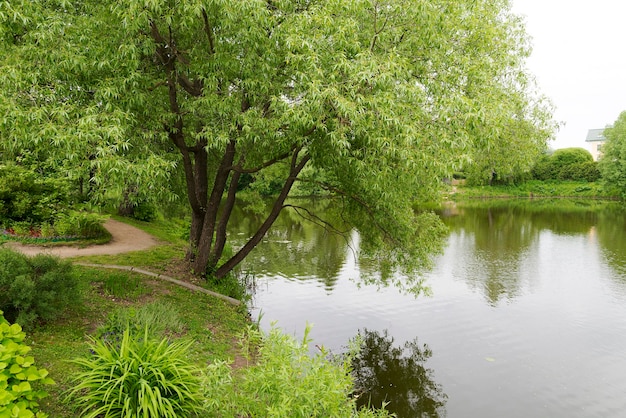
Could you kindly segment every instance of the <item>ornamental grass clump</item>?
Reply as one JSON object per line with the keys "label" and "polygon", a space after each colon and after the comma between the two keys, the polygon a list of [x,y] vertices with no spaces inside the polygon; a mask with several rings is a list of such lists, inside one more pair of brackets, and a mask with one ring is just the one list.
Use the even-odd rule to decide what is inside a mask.
{"label": "ornamental grass clump", "polygon": [[76,384],[69,392],[68,399],[79,408],[81,417],[94,418],[104,416],[110,418],[169,418],[193,416],[198,411],[201,404],[201,395],[198,369],[187,361],[187,354],[191,343],[180,340],[171,342],[166,339],[156,340],[149,338],[148,328],[140,337],[132,335],[127,328],[119,344],[113,344],[93,339],[90,345],[92,355],[72,360],[82,370],[72,377]]}

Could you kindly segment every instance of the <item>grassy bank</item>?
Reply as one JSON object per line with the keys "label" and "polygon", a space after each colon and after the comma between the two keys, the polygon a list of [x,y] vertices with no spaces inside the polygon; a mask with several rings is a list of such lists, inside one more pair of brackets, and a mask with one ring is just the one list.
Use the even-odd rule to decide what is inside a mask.
{"label": "grassy bank", "polygon": [[236,356],[235,341],[248,322],[246,315],[242,310],[228,303],[201,293],[193,292],[169,283],[126,272],[112,271],[76,266],[73,273],[79,278],[82,298],[58,320],[29,332],[27,342],[33,349],[32,353],[40,367],[46,368],[57,384],[46,389],[50,394],[42,403],[42,409],[52,417],[76,417],[76,411],[64,402],[64,394],[72,385],[70,377],[77,367],[67,361],[89,353],[87,336],[97,336],[99,327],[104,326],[108,318],[121,310],[137,311],[142,305],[153,304],[170,307],[170,321],[176,319],[181,326],[177,329],[178,337],[192,340],[193,361],[201,367],[211,361],[232,359]]}
{"label": "grassy bank", "polygon": [[[238,358],[237,342],[241,333],[250,324],[244,304],[238,307],[216,298],[156,279],[130,272],[86,267],[74,265],[73,272],[79,283],[81,298],[57,321],[27,331],[27,342],[33,349],[32,353],[40,367],[46,368],[57,384],[46,388],[50,395],[41,402],[42,409],[52,417],[76,417],[76,411],[64,401],[64,394],[72,385],[70,376],[76,371],[76,366],[67,361],[89,352],[89,337],[98,336],[111,320],[125,312],[132,315],[148,305],[168,307],[168,320],[178,323],[176,330],[165,330],[174,337],[192,340],[191,360],[201,368],[211,362]],[[148,223],[125,219],[123,220],[154,235],[162,241],[161,245],[147,250],[109,256],[82,257],[72,260],[91,263],[129,265],[160,273],[166,273],[180,279],[190,280],[180,263],[184,252],[184,225],[170,222],[156,222]]]}
{"label": "grassy bank", "polygon": [[533,180],[517,185],[471,186],[459,185],[453,187],[450,193],[450,198],[454,200],[462,200],[482,198],[524,198],[547,197],[555,198],[559,197],[574,198],[603,199],[616,199],[598,183],[565,181],[561,182],[546,182]]}
{"label": "grassy bank", "polygon": [[[211,296],[156,279],[127,271],[111,270],[74,265],[72,273],[78,282],[81,297],[55,321],[27,330],[27,343],[32,349],[38,367],[46,368],[57,384],[45,388],[50,395],[41,402],[41,409],[51,417],[60,418],[77,416],[73,407],[65,402],[65,393],[73,384],[70,377],[78,367],[68,361],[89,353],[89,337],[99,336],[117,317],[129,315],[133,316],[149,305],[157,308],[149,312],[156,317],[148,320],[165,324],[164,334],[172,337],[193,341],[191,348],[191,360],[201,368],[212,362],[238,358],[237,342],[242,332],[250,324],[244,305],[236,306]],[[124,220],[156,236],[162,241],[161,245],[145,251],[138,251],[112,256],[81,257],[72,260],[93,263],[130,265],[157,272],[165,272],[180,279],[189,280],[189,276],[180,268],[185,245],[183,238],[184,225],[170,222],[145,222]],[[169,329],[167,323],[177,324]]]}
{"label": "grassy bank", "polygon": [[[210,295],[155,278],[124,270],[115,270],[74,264],[71,274],[77,283],[80,296],[54,320],[28,329],[24,343],[31,347],[37,368],[46,368],[56,385],[43,387],[50,394],[39,402],[40,410],[50,417],[63,418],[82,416],[76,405],[87,400],[110,406],[120,400],[135,403],[147,398],[135,395],[137,379],[142,388],[152,385],[164,369],[178,363],[170,356],[160,356],[160,362],[145,354],[155,338],[164,347],[189,344],[181,358],[191,366],[186,380],[195,391],[183,402],[196,408],[193,413],[169,416],[228,417],[232,416],[355,417],[389,417],[385,410],[357,409],[349,366],[352,356],[332,357],[324,349],[311,356],[310,340],[298,341],[275,328],[266,333],[251,325],[245,303],[237,306]],[[184,269],[181,259],[184,254],[184,225],[168,222],[147,223],[130,221],[135,225],[158,237],[162,244],[147,250],[112,256],[83,257],[73,260],[85,263],[131,265],[188,281],[193,280]],[[143,404],[162,410],[165,404],[159,394]],[[105,383],[115,394],[102,402],[102,393],[111,393],[100,389]],[[70,401],[67,396],[73,388],[79,388]],[[90,403],[84,411],[94,412]],[[194,284],[212,287],[196,280]],[[91,416],[106,416],[95,411]],[[77,373],[82,373],[80,380],[76,380]],[[132,349],[123,348],[135,343]]]}

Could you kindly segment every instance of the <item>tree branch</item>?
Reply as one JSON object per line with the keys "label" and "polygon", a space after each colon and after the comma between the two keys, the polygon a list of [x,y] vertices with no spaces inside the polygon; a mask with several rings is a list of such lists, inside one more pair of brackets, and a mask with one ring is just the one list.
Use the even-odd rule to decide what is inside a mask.
{"label": "tree branch", "polygon": [[210,24],[206,10],[207,9],[202,8],[202,13],[204,24],[204,30],[207,36],[209,43],[209,51],[210,55],[214,55],[215,53],[215,46],[214,39],[213,30]]}
{"label": "tree branch", "polygon": [[298,162],[298,156],[303,147],[297,147],[293,152],[290,167],[290,172],[283,186],[279,195],[276,199],[269,214],[264,222],[255,233],[237,253],[215,271],[215,275],[219,280],[223,277],[242,261],[258,244],[262,239],[275,221],[283,208],[283,205],[298,175],[302,170],[311,158],[310,154],[305,154]]}
{"label": "tree branch", "polygon": [[245,169],[241,167],[241,163],[235,166],[231,166],[226,169],[240,173],[255,173],[274,164],[287,158],[291,155],[291,152],[287,152],[269,160],[259,166],[255,167],[256,168]]}
{"label": "tree branch", "polygon": [[186,92],[195,97],[201,96],[203,91],[203,82],[199,79],[191,81],[185,76],[181,74],[177,74],[177,80],[179,84]]}
{"label": "tree branch", "polygon": [[[301,179],[299,177],[298,181],[307,182],[315,184],[326,190],[331,192],[336,193],[349,199],[359,204],[366,212],[378,230],[380,230],[387,239],[399,245],[400,243],[395,239],[391,233],[378,222],[373,210],[367,202],[361,198],[329,184],[317,181]],[[386,213],[385,216],[389,216]]]}

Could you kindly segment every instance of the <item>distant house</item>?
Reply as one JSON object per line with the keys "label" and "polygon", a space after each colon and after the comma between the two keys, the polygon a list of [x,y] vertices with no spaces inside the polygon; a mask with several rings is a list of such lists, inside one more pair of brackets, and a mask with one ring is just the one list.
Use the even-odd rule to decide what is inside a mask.
{"label": "distant house", "polygon": [[603,135],[604,129],[589,129],[586,139],[586,142],[589,143],[589,150],[593,157],[594,161],[597,161],[602,154],[602,148],[606,140],[605,136]]}

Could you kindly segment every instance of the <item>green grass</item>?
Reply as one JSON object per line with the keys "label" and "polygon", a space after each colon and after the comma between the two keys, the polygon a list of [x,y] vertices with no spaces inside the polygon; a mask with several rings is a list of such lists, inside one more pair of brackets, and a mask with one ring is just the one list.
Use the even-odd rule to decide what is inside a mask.
{"label": "green grass", "polygon": [[522,198],[551,197],[584,198],[607,199],[615,198],[603,188],[599,183],[566,181],[560,182],[545,182],[533,180],[517,185],[473,186],[457,186],[456,193],[451,194],[452,200],[461,200],[481,198],[505,198],[518,197]]}
{"label": "green grass", "polygon": [[84,246],[107,244],[111,239],[111,235],[107,231],[105,235],[95,238],[52,237],[50,238],[26,236],[17,236],[2,234],[0,236],[0,244],[7,242],[18,242],[22,244],[35,245],[48,247],[63,246],[86,247]]}
{"label": "green grass", "polygon": [[156,220],[152,222],[144,222],[129,218],[112,215],[112,218],[136,227],[154,236],[163,242],[162,244],[145,250],[113,255],[88,256],[72,259],[75,261],[100,264],[111,264],[140,267],[149,270],[162,273],[173,260],[183,258],[186,250],[187,242],[184,238],[186,224],[182,221],[176,220]]}
{"label": "green grass", "polygon": [[[63,418],[76,416],[71,406],[64,403],[64,393],[71,387],[70,376],[76,370],[76,366],[67,361],[88,352],[88,335],[96,335],[98,328],[106,323],[109,313],[119,309],[136,309],[149,303],[166,303],[175,308],[185,326],[182,336],[192,339],[191,360],[200,366],[216,360],[225,360],[236,355],[235,342],[237,336],[247,325],[248,321],[243,309],[205,294],[193,292],[169,283],[130,273],[75,266],[74,272],[80,280],[82,298],[57,321],[39,327],[27,334],[27,343],[32,347],[37,366],[46,368],[58,385],[46,388],[50,395],[41,402],[42,410],[52,417]],[[137,284],[137,286],[118,286],[114,295],[105,288],[107,282],[111,281],[118,282],[124,279]]]}

